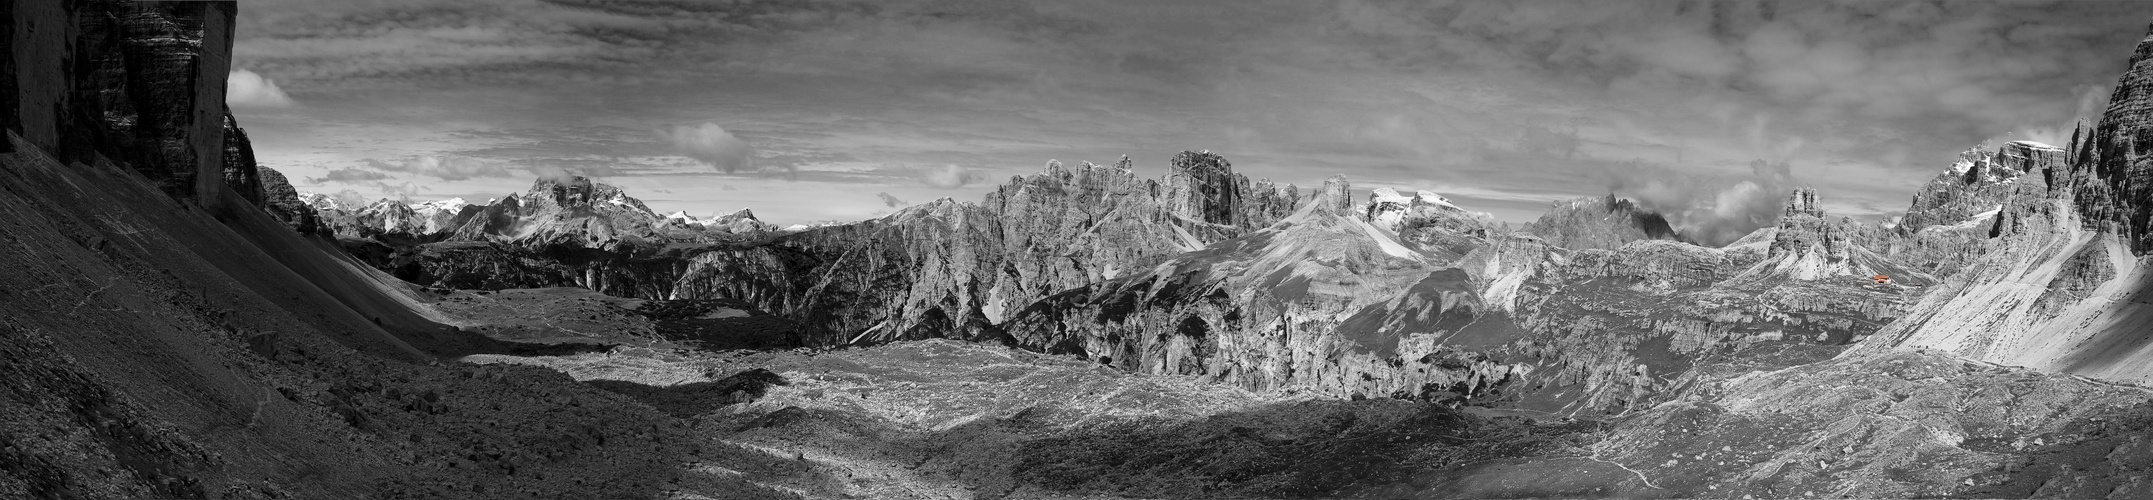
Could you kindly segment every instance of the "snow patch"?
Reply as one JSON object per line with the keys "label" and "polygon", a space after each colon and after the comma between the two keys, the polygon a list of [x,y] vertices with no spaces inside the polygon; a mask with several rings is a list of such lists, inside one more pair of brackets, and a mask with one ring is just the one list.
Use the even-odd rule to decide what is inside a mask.
{"label": "snow patch", "polygon": [[1377,228],[1357,218],[1347,218],[1351,223],[1359,228],[1370,238],[1375,241],[1379,248],[1385,253],[1396,257],[1419,260],[1419,255],[1387,235]]}
{"label": "snow patch", "polygon": [[1182,251],[1192,251],[1200,249],[1204,247],[1202,242],[1180,225],[1170,225],[1180,239],[1180,244]]}
{"label": "snow patch", "polygon": [[1993,209],[1973,215],[1963,221],[1949,225],[1938,225],[1921,228],[1923,232],[1936,231],[1968,230],[1986,224],[1999,214],[2003,206],[1999,204]]}

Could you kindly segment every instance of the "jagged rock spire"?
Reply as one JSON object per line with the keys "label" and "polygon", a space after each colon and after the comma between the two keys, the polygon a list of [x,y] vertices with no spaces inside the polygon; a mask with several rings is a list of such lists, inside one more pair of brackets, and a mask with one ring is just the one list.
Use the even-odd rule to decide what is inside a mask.
{"label": "jagged rock spire", "polygon": [[1350,182],[1342,175],[1333,175],[1326,179],[1322,187],[1318,189],[1312,198],[1317,210],[1339,215],[1347,215],[1351,213],[1351,197]]}
{"label": "jagged rock spire", "polygon": [[1805,215],[1816,217],[1823,217],[1823,212],[1818,203],[1815,189],[1807,187],[1797,187],[1790,194],[1782,216]]}

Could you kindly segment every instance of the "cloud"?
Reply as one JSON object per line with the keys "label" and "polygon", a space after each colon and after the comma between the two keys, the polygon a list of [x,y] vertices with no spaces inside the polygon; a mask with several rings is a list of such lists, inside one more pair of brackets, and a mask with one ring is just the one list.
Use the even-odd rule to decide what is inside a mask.
{"label": "cloud", "polygon": [[468,157],[435,155],[419,155],[393,162],[370,159],[362,160],[365,166],[379,171],[409,173],[447,180],[464,180],[476,178],[504,178],[513,176],[508,170],[500,165]]}
{"label": "cloud", "polygon": [[952,164],[948,164],[938,167],[928,167],[919,169],[917,179],[923,184],[934,187],[943,188],[959,188],[979,180],[984,177],[964,167]]}
{"label": "cloud", "polygon": [[379,172],[355,168],[343,168],[329,171],[324,177],[308,177],[307,181],[314,184],[337,183],[358,183],[391,179],[389,175]]}
{"label": "cloud", "polygon": [[375,200],[366,197],[355,190],[351,189],[344,189],[328,195],[333,199],[336,200],[339,205],[356,209],[370,204]]}
{"label": "cloud", "polygon": [[725,173],[732,173],[751,167],[753,152],[749,145],[715,123],[706,122],[695,126],[674,126],[662,131],[662,136],[674,151],[684,156],[700,161]]}
{"label": "cloud", "polygon": [[402,183],[394,184],[383,182],[377,182],[373,184],[385,196],[403,203],[409,203],[412,196],[424,191],[430,191],[430,188],[407,181]]}
{"label": "cloud", "polygon": [[908,203],[885,192],[877,192],[877,197],[888,207],[894,208],[908,205]]}
{"label": "cloud", "polygon": [[[494,0],[372,2],[285,0],[243,10],[234,63],[306,91],[305,118],[334,124],[262,141],[293,150],[350,147],[344,124],[426,131],[416,146],[358,157],[453,151],[481,158],[574,158],[579,154],[664,157],[623,175],[694,170],[782,172],[802,185],[752,184],[799,201],[757,210],[822,213],[808,184],[842,176],[842,182],[978,189],[989,168],[1034,165],[1047,158],[1110,158],[1125,151],[1157,162],[1176,150],[1212,148],[1227,153],[1245,174],[1308,186],[1333,173],[1390,181],[1464,185],[1509,193],[1604,194],[1611,165],[1638,159],[1711,182],[1671,179],[1652,193],[1673,219],[1694,210],[1700,229],[1748,219],[1741,209],[1781,188],[1743,171],[1750,159],[1793,163],[1829,196],[1859,191],[1857,202],[1893,207],[1957,151],[1998,134],[2062,143],[2085,95],[2100,105],[2153,6],[2143,2],[1432,1],[1407,0],[1120,2],[844,0],[733,3]],[[1526,127],[1537,127],[1524,159],[1475,157],[1482,144],[1511,144]],[[902,172],[868,167],[869,163],[960,166]],[[643,123],[687,124],[653,131]],[[1653,189],[1636,178],[1623,189]],[[463,130],[520,133],[454,135]]]}
{"label": "cloud", "polygon": [[1787,195],[1796,187],[1791,165],[1785,161],[1776,162],[1759,159],[1750,163],[1750,174],[1746,176],[1701,175],[1695,172],[1680,171],[1659,165],[1630,163],[1606,170],[1609,192],[1636,200],[1641,206],[1667,216],[1679,232],[1705,246],[1721,246],[1760,228],[1776,224]]}
{"label": "cloud", "polygon": [[276,108],[293,106],[294,102],[274,81],[261,76],[250,70],[232,70],[228,76],[227,84],[226,103],[234,107]]}

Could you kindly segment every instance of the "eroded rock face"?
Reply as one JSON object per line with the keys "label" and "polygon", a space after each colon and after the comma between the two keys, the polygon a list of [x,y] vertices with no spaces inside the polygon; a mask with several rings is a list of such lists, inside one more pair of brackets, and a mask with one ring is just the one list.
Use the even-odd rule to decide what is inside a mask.
{"label": "eroded rock face", "polygon": [[2153,36],[2139,43],[2130,59],[2130,67],[2119,80],[2110,98],[2109,105],[2086,143],[2087,151],[2079,155],[2067,176],[2071,197],[2082,223],[2089,227],[2124,238],[2135,255],[2153,254],[2153,152],[2153,111]]}
{"label": "eroded rock face", "polygon": [[1647,239],[1661,239],[1680,240],[1679,236],[1662,215],[1636,206],[1633,202],[1610,195],[1604,198],[1585,198],[1557,204],[1539,219],[1525,226],[1524,231],[1538,236],[1548,243],[1558,247],[1576,250],[1595,248],[1610,249],[1631,241]]}
{"label": "eroded rock face", "polygon": [[2012,195],[2019,180],[2028,173],[2049,171],[2064,164],[2065,150],[2032,141],[2014,141],[1991,152],[1980,146],[1962,153],[1958,161],[1924,186],[1916,193],[1907,213],[1890,231],[1868,231],[1855,237],[1863,246],[1941,278],[1949,278],[1987,250],[1991,231],[1997,216]]}

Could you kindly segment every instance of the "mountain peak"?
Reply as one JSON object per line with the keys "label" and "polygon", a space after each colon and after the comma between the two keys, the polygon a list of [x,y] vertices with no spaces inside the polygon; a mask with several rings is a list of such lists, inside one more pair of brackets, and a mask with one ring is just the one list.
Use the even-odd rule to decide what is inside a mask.
{"label": "mountain peak", "polygon": [[1332,175],[1324,181],[1323,185],[1319,188],[1312,198],[1311,203],[1315,210],[1336,215],[1344,215],[1349,214],[1351,205],[1350,182],[1342,175]]}
{"label": "mountain peak", "polygon": [[1611,194],[1604,197],[1588,197],[1557,203],[1537,220],[1526,225],[1524,230],[1555,246],[1577,250],[1593,248],[1612,249],[1631,241],[1649,239],[1681,239],[1664,216],[1651,210],[1640,207],[1630,200],[1618,198]]}
{"label": "mountain peak", "polygon": [[1790,194],[1784,209],[1785,216],[1802,215],[1817,217],[1823,217],[1823,212],[1818,203],[1815,189],[1808,187],[1797,187]]}

